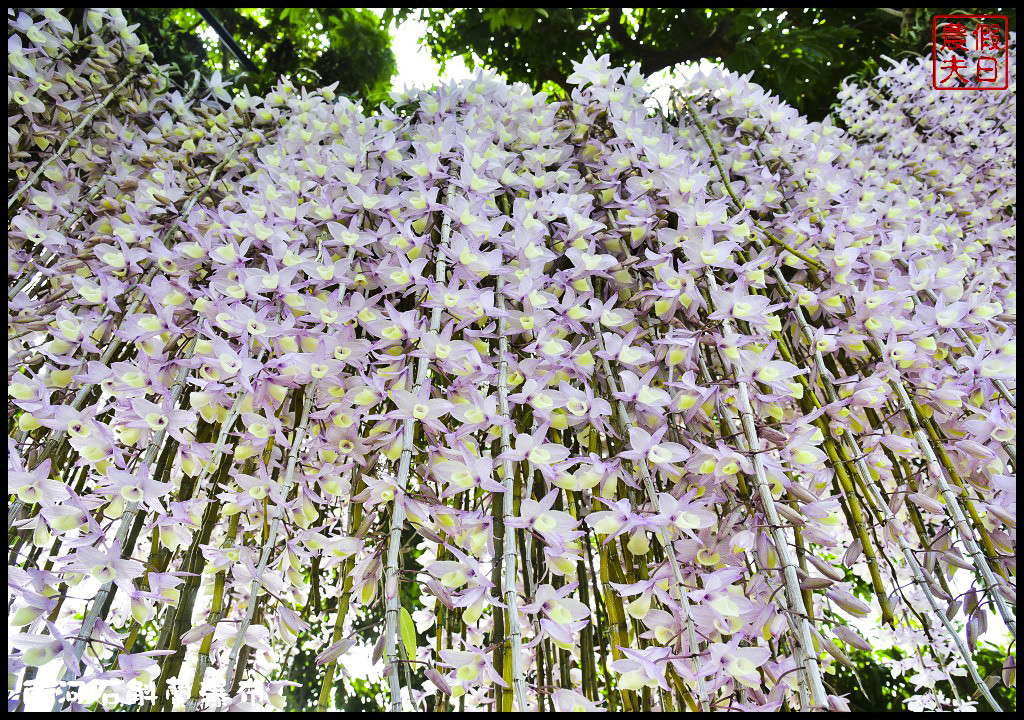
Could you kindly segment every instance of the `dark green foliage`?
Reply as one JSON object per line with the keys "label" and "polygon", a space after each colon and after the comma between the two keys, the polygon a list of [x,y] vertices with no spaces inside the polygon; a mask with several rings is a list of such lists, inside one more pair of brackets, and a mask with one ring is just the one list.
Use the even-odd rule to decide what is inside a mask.
{"label": "dark green foliage", "polygon": [[[910,678],[913,674],[898,674],[894,676],[891,670],[880,663],[874,655],[847,646],[844,650],[856,667],[860,683],[849,668],[837,665],[834,674],[827,676],[826,681],[837,695],[845,696],[854,712],[861,711],[886,712],[907,710],[907,701],[920,692]],[[1006,650],[983,645],[975,656],[981,677],[996,679],[990,690],[1003,708],[1016,708],[1016,687],[1007,688],[999,678]],[[962,699],[977,701],[976,708],[981,711],[988,709],[984,701],[979,699],[969,678],[954,676],[956,691]],[[947,697],[954,697],[949,682],[945,680],[936,682],[936,689]],[[879,653],[896,660],[904,658],[900,650],[893,649]]]}
{"label": "dark green foliage", "polygon": [[[315,663],[316,651],[301,650],[296,652],[289,666],[281,668],[272,676],[271,680],[286,680],[300,683],[300,686],[285,686],[283,691],[289,711],[316,711],[323,678],[323,669]],[[347,678],[339,672],[335,677],[330,708],[347,712],[356,711],[383,712],[386,705],[386,690],[382,681],[370,682],[362,678]],[[311,623],[311,629],[318,627],[329,636],[331,629],[322,623]]]}
{"label": "dark green foliage", "polygon": [[195,70],[208,76],[211,71],[207,68],[208,54],[201,37],[191,28],[183,28],[171,20],[169,9],[152,8],[124,8],[124,14],[130,24],[139,24],[136,32],[148,45],[157,62],[162,65],[171,65],[174,78],[181,84],[189,85]]}
{"label": "dark green foliage", "polygon": [[[324,675],[322,666],[316,666],[316,656],[323,647],[317,642],[332,636],[338,606],[337,599],[332,597],[324,600],[321,607],[308,606],[312,612],[302,614],[311,627],[299,636],[294,650],[273,673],[271,680],[286,680],[300,683],[299,687],[285,686],[283,691],[289,711],[316,711]],[[357,677],[346,677],[344,670],[346,656],[339,659],[339,669],[335,676],[329,709],[345,711],[383,712],[387,706],[388,692],[385,679],[371,681]],[[412,527],[406,527],[403,533],[403,558],[406,581],[399,585],[400,604],[411,613],[423,608],[420,598],[421,593],[415,578],[422,569],[417,558],[423,553],[412,546],[420,538]],[[357,613],[350,623],[358,645],[364,648],[375,646],[385,630],[384,597],[379,593],[373,604]],[[414,663],[411,667],[412,688],[422,689],[423,679],[422,664]],[[374,543],[380,543],[387,523],[382,522]],[[321,581],[340,582],[336,576],[321,576]],[[418,638],[419,645],[427,641],[421,634]],[[303,649],[308,645],[317,649]]]}
{"label": "dark green foliage", "polygon": [[[610,9],[580,8],[505,8],[501,9],[422,9],[418,15],[429,26],[425,42],[438,62],[462,56],[472,68],[474,53],[484,66],[502,72],[509,80],[527,82],[536,90],[558,88],[572,72],[572,61],[581,61],[589,51],[596,56],[609,53],[612,67],[639,64],[645,75],[680,63],[720,59],[728,69],[743,73],[753,71],[753,80],[815,120],[825,117],[843,78],[860,71],[883,55],[920,54],[928,51],[931,41],[931,19],[934,14],[953,12],[948,9],[882,9],[792,8],[771,11],[754,8],[681,9],[677,8]],[[1010,15],[1010,27],[1015,30],[1015,11],[984,9],[971,14],[999,12]],[[415,12],[406,8],[394,14],[399,20]]]}
{"label": "dark green foliage", "polygon": [[219,69],[225,79],[236,78],[235,87],[246,85],[252,94],[263,95],[270,91],[282,75],[290,79],[297,87],[317,88],[338,82],[338,92],[373,103],[386,99],[396,67],[388,33],[372,12],[350,8],[311,8],[257,9],[215,8],[212,12],[259,70],[258,75],[242,74],[240,65],[220,41],[205,41],[198,33],[207,26],[194,9],[145,8],[124,10],[129,22],[140,24],[136,31],[149,46],[158,62],[175,66],[183,77],[178,81],[186,85],[195,69],[207,76]]}

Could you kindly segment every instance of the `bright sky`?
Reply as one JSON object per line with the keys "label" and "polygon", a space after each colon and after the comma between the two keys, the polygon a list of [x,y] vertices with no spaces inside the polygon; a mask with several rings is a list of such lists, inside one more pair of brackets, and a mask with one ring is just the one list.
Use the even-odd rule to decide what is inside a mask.
{"label": "bright sky", "polygon": [[[429,50],[421,46],[421,40],[426,32],[425,24],[411,17],[396,28],[392,29],[392,49],[396,58],[398,73],[392,79],[394,90],[401,90],[407,87],[428,88],[437,83],[472,78],[475,72],[468,69],[462,58],[456,58],[448,62],[442,79],[438,64],[431,58]],[[657,72],[650,77],[648,85],[654,97],[666,108],[669,95],[668,85],[680,86],[684,78],[695,72],[698,68],[709,71],[716,64],[703,59],[698,65],[678,66]],[[383,15],[385,8],[368,8],[379,17]]]}
{"label": "bright sky", "polygon": [[[440,82],[457,81],[473,78],[475,72],[468,69],[462,58],[455,58],[448,61],[442,78],[439,65],[431,57],[429,50],[422,46],[421,41],[426,33],[426,24],[411,16],[397,27],[391,27],[392,45],[398,71],[392,79],[393,90],[403,90],[410,87],[427,89]],[[648,82],[653,95],[664,107],[667,103],[669,94],[667,85],[680,85],[683,78],[694,72],[698,65],[678,66],[654,73]],[[212,29],[204,25],[199,30],[200,35],[211,44],[219,41]],[[703,59],[698,66],[708,71],[715,64]],[[379,17],[383,17],[386,8],[367,8]]]}
{"label": "bright sky", "polygon": [[[395,55],[399,73],[391,79],[395,90],[402,90],[407,87],[428,88],[441,81],[438,64],[432,60],[429,51],[419,43],[426,32],[426,25],[411,17],[395,29],[392,29],[392,50]],[[460,57],[447,62],[443,81],[468,79],[475,75],[466,66]],[[379,16],[383,16],[384,8],[368,8]]]}

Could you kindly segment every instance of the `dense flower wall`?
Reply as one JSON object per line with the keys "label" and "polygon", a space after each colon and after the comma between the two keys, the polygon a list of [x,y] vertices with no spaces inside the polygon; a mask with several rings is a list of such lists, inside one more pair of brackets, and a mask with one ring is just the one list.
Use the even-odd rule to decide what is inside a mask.
{"label": "dense flower wall", "polygon": [[[333,708],[335,682],[360,672],[351,660],[359,631],[380,638],[372,660],[385,668],[381,704],[394,709],[649,710],[848,709],[829,679],[850,648],[869,651],[881,632],[901,644],[924,706],[946,709],[996,705],[974,661],[979,639],[996,619],[1015,634],[1015,92],[945,93],[931,90],[928,62],[903,62],[866,87],[844,87],[837,125],[810,123],[745,78],[713,71],[685,82],[662,113],[648,109],[643,77],[589,57],[571,78],[572,101],[557,103],[491,77],[406,95],[369,114],[327,88],[311,94],[283,82],[265,98],[229,94],[221,82],[172,89],[118,11],[90,10],[76,29],[57,11],[9,12],[9,707],[24,704],[27,687],[48,677],[53,709],[96,707],[66,691],[70,680],[110,686],[105,708],[151,710],[280,707],[302,686],[287,670],[300,651],[316,654],[309,704]],[[980,687],[975,697],[946,697],[934,687],[958,675]],[[1001,680],[1012,685],[1013,650]]]}

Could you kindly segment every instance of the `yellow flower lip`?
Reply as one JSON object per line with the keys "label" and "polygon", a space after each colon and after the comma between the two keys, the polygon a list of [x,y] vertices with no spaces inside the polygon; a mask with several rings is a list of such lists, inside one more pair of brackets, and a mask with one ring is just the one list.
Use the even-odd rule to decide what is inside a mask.
{"label": "yellow flower lip", "polygon": [[641,357],[642,353],[640,349],[632,347],[625,347],[619,352],[618,359],[628,364],[633,364]]}
{"label": "yellow flower lip", "polygon": [[115,578],[116,574],[111,566],[105,565],[95,565],[90,572],[94,579],[101,583],[109,582]]}
{"label": "yellow flower lip", "polygon": [[530,462],[541,464],[546,463],[551,457],[549,452],[545,449],[541,447],[535,447],[529,453],[528,458]]}
{"label": "yellow flower lip", "polygon": [[793,453],[793,460],[800,464],[806,465],[813,464],[817,458],[813,453],[806,449],[800,449]]}
{"label": "yellow flower lip", "polygon": [[138,502],[142,499],[143,495],[140,489],[136,487],[125,486],[120,489],[120,496],[127,502]]}
{"label": "yellow flower lip", "polygon": [[680,529],[695,529],[700,527],[700,518],[695,513],[687,511],[683,511],[676,520],[675,523]]}
{"label": "yellow flower lip", "polygon": [[567,407],[572,414],[576,416],[581,416],[587,413],[588,405],[584,401],[577,399],[573,399],[568,402]]}
{"label": "yellow flower lip", "polygon": [[637,399],[640,403],[649,404],[660,396],[655,390],[648,386],[643,386],[640,390],[637,396]]}
{"label": "yellow flower lip", "polygon": [[547,514],[540,514],[534,522],[534,527],[539,531],[544,532],[548,532],[554,529],[556,525],[556,522],[554,518]]}
{"label": "yellow flower lip", "polygon": [[569,624],[572,620],[571,616],[567,608],[560,604],[556,604],[548,614],[553,621],[560,624]]}
{"label": "yellow flower lip", "polygon": [[538,409],[546,409],[551,408],[554,404],[553,398],[543,393],[541,393],[533,397],[532,405]]}
{"label": "yellow flower lip", "polygon": [[25,504],[36,504],[42,496],[41,490],[33,486],[24,486],[18,490],[18,496]]}
{"label": "yellow flower lip", "polygon": [[613,310],[607,310],[602,313],[601,319],[601,324],[613,327],[622,324],[623,318],[621,315]]}
{"label": "yellow flower lip", "polygon": [[411,279],[408,273],[404,270],[397,270],[390,273],[390,279],[395,283],[399,285],[404,285],[408,283]]}
{"label": "yellow flower lip", "polygon": [[[468,576],[460,567],[444,574],[440,579],[442,585],[451,588],[457,587],[468,581]],[[474,666],[464,666],[460,671],[464,670]],[[475,670],[469,679],[476,676]]]}
{"label": "yellow flower lip", "polygon": [[659,445],[655,445],[648,450],[647,456],[650,461],[657,464],[661,463],[665,463],[671,460],[671,452],[667,449]]}
{"label": "yellow flower lip", "polygon": [[101,258],[105,263],[117,269],[121,269],[125,267],[125,259],[123,254],[119,251],[111,251],[103,254]]}
{"label": "yellow flower lip", "polygon": [[421,420],[425,418],[429,413],[429,407],[423,404],[416,403],[413,408],[412,413],[415,418]]}
{"label": "yellow flower lip", "polygon": [[544,343],[541,349],[542,352],[547,355],[560,355],[564,349],[561,341],[554,339],[550,339]]}
{"label": "yellow flower lip", "polygon": [[753,309],[752,305],[746,302],[741,301],[735,303],[733,309],[733,315],[738,318],[746,317],[752,313]]}

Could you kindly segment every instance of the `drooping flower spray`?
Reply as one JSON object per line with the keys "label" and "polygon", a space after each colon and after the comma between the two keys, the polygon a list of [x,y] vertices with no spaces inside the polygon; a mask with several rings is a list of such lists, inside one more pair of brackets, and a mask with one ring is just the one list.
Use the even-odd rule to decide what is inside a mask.
{"label": "drooping flower spray", "polygon": [[[862,700],[835,691],[836,669],[857,672],[853,654],[897,646],[901,656],[875,656],[917,686],[913,709],[1000,709],[978,657],[990,623],[1015,632],[1015,91],[943,94],[930,88],[927,61],[891,63],[869,85],[844,85],[831,120],[813,124],[745,78],[713,69],[681,84],[664,110],[651,110],[640,71],[610,68],[607,56],[577,63],[563,101],[488,76],[394,95],[391,104],[365,110],[328,87],[312,92],[283,81],[264,98],[230,90],[220,77],[176,89],[116,10],[88,10],[76,29],[57,10],[9,14],[9,597],[11,707],[40,707],[34,680],[55,677],[44,704],[54,710],[328,709],[366,673],[355,660],[364,645],[381,683],[361,685],[381,709],[510,711],[849,710]],[[110,692],[106,698],[69,695],[69,680]],[[1009,645],[1001,679],[1012,686],[1016,655]]]}

